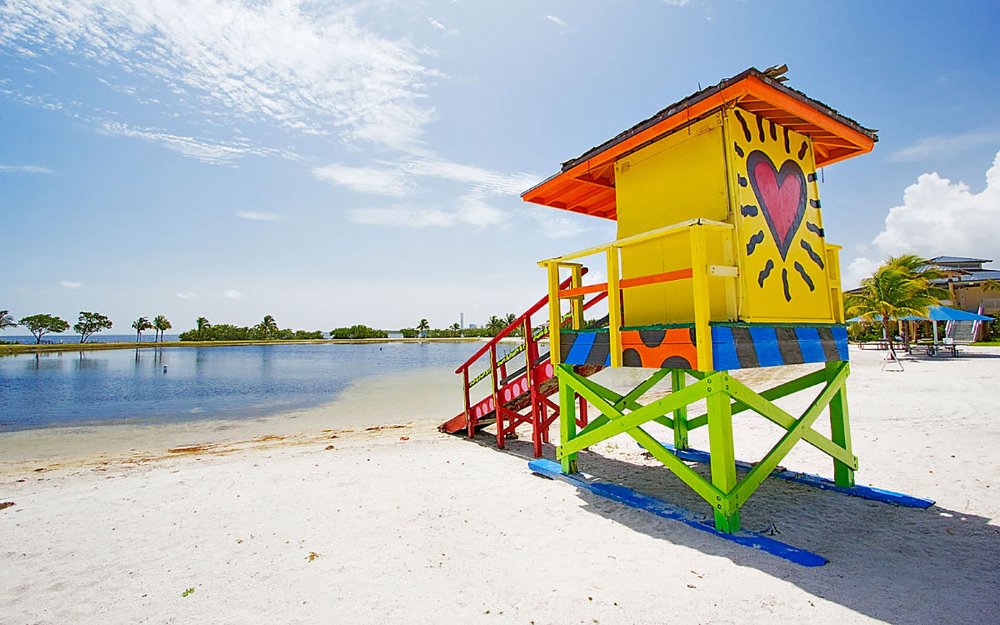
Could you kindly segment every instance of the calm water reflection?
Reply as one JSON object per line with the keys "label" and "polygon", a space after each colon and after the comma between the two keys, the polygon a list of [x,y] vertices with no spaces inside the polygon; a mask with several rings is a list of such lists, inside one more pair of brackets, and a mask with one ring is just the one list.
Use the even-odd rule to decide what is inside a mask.
{"label": "calm water reflection", "polygon": [[151,422],[195,419],[256,417],[284,410],[308,407],[333,400],[340,391],[359,378],[425,368],[456,367],[482,345],[478,343],[388,344],[360,345],[280,345],[197,348],[171,348],[57,353],[0,357],[0,431],[112,421]]}

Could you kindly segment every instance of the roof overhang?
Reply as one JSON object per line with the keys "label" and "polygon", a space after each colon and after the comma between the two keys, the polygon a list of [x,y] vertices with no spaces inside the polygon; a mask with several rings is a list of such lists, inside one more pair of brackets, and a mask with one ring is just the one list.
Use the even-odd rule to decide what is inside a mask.
{"label": "roof overhang", "polygon": [[877,139],[876,131],[865,128],[827,106],[773,79],[756,69],[752,68],[738,75],[696,93],[672,105],[610,140],[563,164],[561,171],[522,194],[523,200],[546,206],[616,220],[614,162],[620,158],[725,107],[737,106],[775,123],[810,137],[813,143],[816,166],[824,166],[871,151]]}

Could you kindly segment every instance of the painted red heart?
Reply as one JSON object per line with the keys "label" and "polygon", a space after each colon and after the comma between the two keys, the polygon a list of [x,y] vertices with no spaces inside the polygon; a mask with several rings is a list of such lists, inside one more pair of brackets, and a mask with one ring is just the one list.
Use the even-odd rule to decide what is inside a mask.
{"label": "painted red heart", "polygon": [[800,166],[792,160],[786,160],[778,171],[768,155],[756,149],[747,156],[747,168],[750,185],[754,192],[766,221],[783,260],[785,259],[794,237],[802,222],[807,202],[807,190],[805,177]]}

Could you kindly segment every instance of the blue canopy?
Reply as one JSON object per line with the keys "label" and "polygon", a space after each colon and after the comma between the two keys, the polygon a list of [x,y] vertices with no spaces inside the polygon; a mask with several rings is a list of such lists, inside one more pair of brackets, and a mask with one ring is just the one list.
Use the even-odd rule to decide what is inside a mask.
{"label": "blue canopy", "polygon": [[[977,320],[984,321],[992,321],[994,318],[974,313],[938,305],[928,307],[928,314],[925,316],[908,316],[899,318],[899,320],[914,321],[973,321]],[[856,323],[864,320],[860,317],[855,317],[848,320],[849,323]],[[876,315],[872,320],[880,321],[882,316]]]}

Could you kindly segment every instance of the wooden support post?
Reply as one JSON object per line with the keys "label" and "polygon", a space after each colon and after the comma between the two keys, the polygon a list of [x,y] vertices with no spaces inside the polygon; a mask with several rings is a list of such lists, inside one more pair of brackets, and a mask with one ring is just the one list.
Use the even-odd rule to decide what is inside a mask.
{"label": "wooden support post", "polygon": [[[829,407],[831,427],[831,438],[832,442],[850,454],[852,451],[846,385],[845,383],[831,400]],[[854,472],[852,467],[834,458],[834,481],[838,486],[849,487],[855,485]],[[827,362],[825,369],[828,380],[832,382],[843,367],[849,368],[849,364],[845,362]]]}
{"label": "wooden support post", "polygon": [[610,363],[612,367],[622,367],[622,351],[621,328],[623,323],[622,314],[622,295],[620,285],[619,248],[610,245],[607,251],[609,330],[609,337]]}
{"label": "wooden support post", "polygon": [[[555,373],[559,381],[560,407],[560,446],[564,445],[575,437],[576,433],[575,396],[574,390],[569,384],[565,376],[573,375],[572,366],[566,365],[556,365]],[[563,474],[577,473],[577,453],[571,453],[561,458],[561,469]]]}
{"label": "wooden support post", "polygon": [[692,262],[692,283],[697,361],[697,370],[706,372],[714,370],[711,329],[709,324],[711,318],[710,295],[708,280],[707,244],[704,226],[698,224],[690,227],[690,250]]}
{"label": "wooden support post", "polygon": [[559,293],[560,288],[559,271],[559,265],[555,262],[547,263],[548,279],[549,333],[550,361],[555,366],[561,362],[560,339],[561,317],[561,311]]}
{"label": "wooden support post", "polygon": [[463,371],[464,399],[465,414],[467,426],[467,435],[470,439],[474,437],[475,425],[470,408],[470,398],[469,375],[468,366]]}
{"label": "wooden support post", "polygon": [[[571,300],[572,324],[572,329],[582,329],[584,325],[583,295],[575,297]],[[582,286],[582,275],[583,267],[579,264],[571,266],[571,288],[578,288]]]}
{"label": "wooden support post", "polygon": [[723,495],[716,495],[716,500],[713,504],[716,530],[727,533],[734,533],[740,529],[738,502],[731,501],[728,496],[734,489],[737,483],[730,397],[728,393],[728,373],[721,372],[713,375],[708,379],[709,385],[707,401],[708,415],[708,430],[711,460],[711,471],[712,483]]}
{"label": "wooden support post", "polygon": [[588,421],[587,402],[583,397],[578,395],[577,397],[579,404],[579,409],[577,421],[578,427],[585,427],[588,425]]}
{"label": "wooden support post", "polygon": [[542,423],[544,416],[541,412],[544,408],[540,404],[538,395],[537,382],[534,373],[534,363],[537,358],[537,345],[534,340],[530,316],[524,318],[523,330],[525,342],[526,366],[525,374],[529,389],[532,431],[533,454],[535,458],[540,458],[542,454]]}
{"label": "wooden support post", "polygon": [[496,430],[497,444],[499,449],[504,449],[505,445],[505,437],[502,412],[500,408],[499,386],[497,360],[496,353],[496,345],[495,343],[490,346],[491,367],[492,391],[493,407],[496,420]]}
{"label": "wooden support post", "polygon": [[[689,449],[689,438],[688,434],[689,430],[687,416],[687,406],[681,406],[674,410],[673,426],[674,440],[674,447],[679,450]],[[675,369],[671,371],[672,392],[678,392],[686,386],[686,375],[684,370],[679,369]]]}

